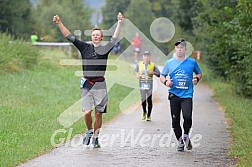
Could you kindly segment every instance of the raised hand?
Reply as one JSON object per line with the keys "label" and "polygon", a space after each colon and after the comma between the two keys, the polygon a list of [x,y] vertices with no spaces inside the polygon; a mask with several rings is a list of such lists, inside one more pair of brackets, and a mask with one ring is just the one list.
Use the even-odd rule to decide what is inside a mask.
{"label": "raised hand", "polygon": [[117,16],[117,19],[120,24],[124,18],[124,17],[120,11]]}
{"label": "raised hand", "polygon": [[56,14],[53,18],[53,22],[56,22],[54,23],[58,24],[62,21],[60,21],[60,17],[57,15]]}

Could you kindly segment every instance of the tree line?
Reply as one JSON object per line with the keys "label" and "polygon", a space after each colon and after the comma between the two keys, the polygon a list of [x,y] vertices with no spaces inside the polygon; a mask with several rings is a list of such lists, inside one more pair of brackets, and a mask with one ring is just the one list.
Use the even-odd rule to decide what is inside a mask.
{"label": "tree line", "polygon": [[218,0],[214,1],[208,0],[194,0],[189,2],[190,6],[185,6],[185,1],[179,3],[178,6],[188,12],[188,24],[184,25],[186,15],[179,20],[179,24],[193,36],[198,48],[204,51],[208,67],[213,71],[215,75],[234,85],[235,92],[241,95],[251,98],[252,96],[252,59],[251,55],[252,49],[251,45],[252,41],[252,5],[250,0]]}
{"label": "tree line", "polygon": [[64,0],[66,1],[56,0],[52,1],[48,0],[38,0],[38,4],[35,6],[32,5],[29,0],[18,0],[20,1],[12,0],[1,0],[0,3],[1,8],[0,29],[1,33],[8,33],[12,35],[16,38],[22,38],[28,41],[32,32],[35,31],[41,36],[43,36],[43,41],[63,41],[65,40],[60,33],[57,28],[52,21],[53,16],[57,14],[61,16],[62,19],[67,26],[71,32],[77,29],[91,28],[90,20],[91,9],[87,7],[83,0]]}
{"label": "tree line", "polygon": [[[182,37],[191,42],[195,48],[203,52],[204,59],[207,65],[213,72],[215,76],[220,77],[224,80],[234,84],[235,92],[250,98],[252,97],[252,58],[250,55],[252,49],[251,45],[252,41],[252,5],[250,0],[150,0],[106,0],[105,6],[101,10],[103,17],[103,22],[98,26],[105,29],[110,28],[116,21],[116,14],[120,11],[132,22],[150,39],[152,39],[150,33],[149,26],[154,19],[160,17],[165,17],[170,19],[176,26],[176,32],[174,37],[171,41],[164,43],[153,42],[166,54],[172,49],[174,40],[177,38]],[[66,0],[68,1],[56,0],[52,1],[48,0],[39,0],[37,5],[33,6],[29,0],[2,0],[0,3],[1,8],[0,29],[1,33],[8,33],[17,38],[29,39],[32,31],[36,31],[41,35],[45,41],[65,41],[65,40],[52,22],[53,15],[59,14],[64,22],[72,33],[76,28],[82,31],[93,28],[89,20],[93,9],[88,8],[84,0]]]}
{"label": "tree line", "polygon": [[104,21],[103,23],[107,29],[116,20],[110,15],[118,9],[125,11],[125,17],[129,18],[141,31],[149,37],[149,27],[144,25],[149,25],[154,18],[161,17],[166,17],[172,20],[176,27],[176,33],[172,41],[164,44],[157,44],[158,47],[165,52],[172,48],[173,41],[178,37],[183,37],[194,45],[195,49],[202,51],[207,65],[213,72],[213,74],[234,85],[234,91],[239,94],[251,98],[252,96],[252,55],[251,57],[252,49],[252,4],[250,0],[175,0],[119,0],[115,2],[112,0],[106,0],[106,5],[103,9],[104,17]]}

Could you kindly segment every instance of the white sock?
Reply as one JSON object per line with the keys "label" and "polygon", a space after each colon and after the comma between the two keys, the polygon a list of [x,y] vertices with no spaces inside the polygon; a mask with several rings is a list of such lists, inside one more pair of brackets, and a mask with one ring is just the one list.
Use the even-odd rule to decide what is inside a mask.
{"label": "white sock", "polygon": [[93,129],[91,129],[86,132],[93,133]]}

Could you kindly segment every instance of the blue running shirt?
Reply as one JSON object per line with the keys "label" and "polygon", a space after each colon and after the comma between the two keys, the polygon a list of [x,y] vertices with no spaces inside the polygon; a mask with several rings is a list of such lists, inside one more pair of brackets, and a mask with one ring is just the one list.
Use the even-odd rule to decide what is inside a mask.
{"label": "blue running shirt", "polygon": [[176,58],[172,58],[166,61],[166,63],[164,67],[161,75],[165,77],[166,77],[168,74],[173,83],[171,87],[170,87],[168,91],[172,93],[181,98],[192,98],[193,96],[194,86],[192,82],[193,77],[193,73],[198,74],[202,73],[196,61],[193,59],[189,57],[188,57],[183,60],[177,60]]}

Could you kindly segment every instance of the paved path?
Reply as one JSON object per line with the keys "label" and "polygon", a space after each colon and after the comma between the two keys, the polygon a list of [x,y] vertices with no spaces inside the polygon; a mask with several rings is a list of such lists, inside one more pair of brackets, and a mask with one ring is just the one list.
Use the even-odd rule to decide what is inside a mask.
{"label": "paved path", "polygon": [[83,167],[87,166],[94,167],[127,167],[131,166],[162,167],[168,166],[171,167],[216,167],[234,166],[234,161],[230,158],[226,156],[229,139],[226,121],[224,117],[224,113],[220,110],[211,96],[211,90],[202,84],[197,85],[195,90],[193,118],[193,128],[190,136],[194,143],[194,147],[193,151],[177,152],[175,144],[175,137],[171,128],[171,122],[169,108],[169,104],[167,98],[167,89],[159,82],[157,82],[158,93],[154,92],[154,105],[151,123],[140,119],[141,111],[140,106],[134,111],[129,114],[122,114],[112,121],[104,126],[101,133],[101,141],[102,147],[98,149],[93,149],[90,147],[84,147],[80,143],[82,138],[78,138],[64,146],[55,149],[49,153],[43,155],[20,166],[21,167],[70,167]]}

